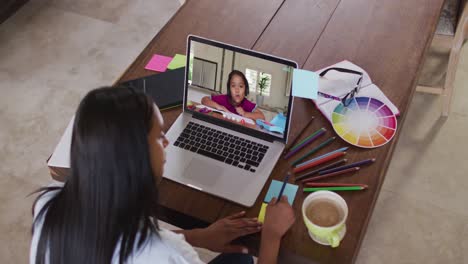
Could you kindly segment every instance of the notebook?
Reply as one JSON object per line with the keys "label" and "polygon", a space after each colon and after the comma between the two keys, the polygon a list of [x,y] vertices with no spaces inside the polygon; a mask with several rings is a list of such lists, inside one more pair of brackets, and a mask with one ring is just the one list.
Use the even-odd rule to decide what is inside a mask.
{"label": "notebook", "polygon": [[[177,69],[125,82],[120,84],[126,87],[132,87],[145,93],[150,95],[161,110],[167,109],[182,104],[184,87],[185,67]],[[73,115],[65,131],[51,156],[48,160],[48,166],[64,168],[70,168],[70,151],[74,119]]]}
{"label": "notebook", "polygon": [[184,67],[164,72],[124,82],[119,84],[128,87],[132,87],[137,90],[142,91],[151,96],[154,101],[158,106],[162,110],[177,106],[182,104],[184,89],[185,67]]}
{"label": "notebook", "polygon": [[[342,98],[356,85],[357,79],[356,75],[349,74],[335,71],[329,71],[325,77],[319,77],[319,92]],[[328,68],[336,67],[348,69],[361,72],[364,74],[361,84],[361,89],[356,95],[356,97],[368,97],[377,99],[387,105],[394,114],[398,116],[400,112],[396,106],[390,101],[380,89],[379,87],[373,84],[368,73],[358,66],[346,60],[317,71],[318,74]],[[332,122],[332,114],[335,109],[341,102],[336,100],[318,96],[317,100],[312,100],[316,105],[317,107],[328,120],[330,122]]]}

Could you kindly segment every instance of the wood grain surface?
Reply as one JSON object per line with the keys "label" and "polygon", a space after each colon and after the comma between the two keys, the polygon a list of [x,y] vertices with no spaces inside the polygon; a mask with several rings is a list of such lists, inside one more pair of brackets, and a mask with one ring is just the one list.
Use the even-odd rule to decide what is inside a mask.
{"label": "wood grain surface", "polygon": [[[194,34],[294,60],[304,69],[316,70],[343,60],[349,60],[365,69],[373,81],[402,112],[397,122],[400,128],[392,142],[382,147],[369,150],[351,147],[345,157],[352,162],[374,157],[378,160],[373,165],[363,168],[352,176],[337,177],[334,182],[367,184],[370,188],[365,191],[340,193],[349,206],[346,235],[338,248],[334,249],[317,244],[310,239],[302,220],[301,205],[307,194],[298,191],[294,204],[297,218],[296,223],[283,239],[280,255],[280,263],[353,263],[356,258],[388,167],[404,121],[426,51],[430,44],[441,9],[444,0],[347,0],[225,1],[191,0],[186,3],[154,38],[117,82],[145,76],[154,73],[143,68],[154,53],[171,56],[178,52],[184,54],[187,35]],[[164,179],[161,185],[161,207],[165,215],[164,220],[185,228],[202,226],[235,212],[246,210],[249,217],[257,216],[271,179],[281,180],[291,167],[287,160],[280,159],[253,207],[246,208]],[[303,137],[324,126],[327,130],[327,136],[336,135],[330,125],[309,100],[295,98],[290,135],[290,141],[294,140],[312,116],[316,117]],[[163,112],[166,131],[181,112],[181,107]],[[259,236],[253,235],[239,239],[255,253],[258,248]],[[324,153],[330,150],[350,145],[338,138],[334,143],[319,152]],[[67,173],[63,170],[55,170],[55,177],[63,177]],[[306,147],[295,158],[308,151]]]}

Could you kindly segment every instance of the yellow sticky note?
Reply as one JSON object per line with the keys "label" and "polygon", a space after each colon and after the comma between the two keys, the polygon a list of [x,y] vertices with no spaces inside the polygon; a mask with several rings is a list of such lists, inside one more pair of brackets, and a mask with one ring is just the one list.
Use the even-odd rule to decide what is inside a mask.
{"label": "yellow sticky note", "polygon": [[258,221],[262,223],[263,223],[265,218],[266,210],[268,204],[266,203],[262,203],[262,204],[258,217]]}
{"label": "yellow sticky note", "polygon": [[167,68],[172,70],[175,69],[183,67],[185,67],[186,63],[186,55],[176,54],[172,60],[167,67]]}

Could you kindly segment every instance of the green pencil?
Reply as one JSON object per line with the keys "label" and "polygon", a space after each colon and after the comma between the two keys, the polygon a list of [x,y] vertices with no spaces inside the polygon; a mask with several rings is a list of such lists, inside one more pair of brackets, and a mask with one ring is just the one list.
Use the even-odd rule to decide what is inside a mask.
{"label": "green pencil", "polygon": [[313,154],[322,148],[328,145],[334,140],[336,139],[336,137],[332,137],[328,139],[321,143],[310,151],[308,152],[304,155],[295,160],[292,164],[294,166],[296,165],[309,156]]}
{"label": "green pencil", "polygon": [[293,151],[302,144],[322,131],[326,129],[322,128],[318,130],[309,136],[307,137],[303,140],[291,148],[290,151]]}
{"label": "green pencil", "polygon": [[312,192],[324,190],[331,191],[357,191],[366,189],[365,187],[361,186],[348,186],[344,187],[322,187],[304,188],[303,191],[306,192]]}

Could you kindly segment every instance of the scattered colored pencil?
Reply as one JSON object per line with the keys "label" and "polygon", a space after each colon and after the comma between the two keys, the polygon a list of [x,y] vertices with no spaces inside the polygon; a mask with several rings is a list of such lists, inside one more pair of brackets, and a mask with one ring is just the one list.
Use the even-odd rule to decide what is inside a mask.
{"label": "scattered colored pencil", "polygon": [[278,203],[280,200],[284,191],[286,185],[289,179],[290,174],[287,174],[284,179],[283,182],[283,184],[280,190],[276,203]]}
{"label": "scattered colored pencil", "polygon": [[312,116],[308,123],[306,125],[301,131],[299,134],[290,145],[291,146],[286,149],[285,149],[283,153],[286,153],[290,151],[295,145],[299,140],[303,134],[304,134],[306,130],[312,122],[314,120],[314,116]]}
{"label": "scattered colored pencil", "polygon": [[311,143],[321,136],[325,134],[326,130],[325,128],[321,128],[308,137],[307,139],[299,144],[295,147],[292,148],[290,152],[285,155],[284,158],[287,159],[309,144]]}
{"label": "scattered colored pencil", "polygon": [[366,188],[368,187],[368,185],[362,184],[343,183],[342,183],[305,183],[305,186],[310,187],[343,187],[356,186],[360,186]]}
{"label": "scattered colored pencil", "polygon": [[319,180],[336,176],[352,172],[356,172],[356,171],[360,170],[360,167],[354,167],[352,168],[347,169],[339,171],[338,171],[331,173],[323,175],[310,178],[302,181],[302,183],[304,183]]}
{"label": "scattered colored pencil", "polygon": [[310,163],[306,164],[302,166],[296,166],[293,170],[294,173],[297,173],[311,168],[327,162],[337,158],[345,155],[347,153],[345,152],[338,152],[331,155],[324,157],[323,158]]}
{"label": "scattered colored pencil", "polygon": [[323,166],[317,169],[299,176],[295,178],[295,180],[296,182],[305,178],[311,177],[312,176],[316,174],[320,171],[329,169],[340,165],[346,163],[347,159],[343,159],[336,162],[332,163],[328,165]]}
{"label": "scattered colored pencil", "polygon": [[338,171],[354,167],[357,167],[373,163],[376,159],[374,158],[372,159],[363,160],[358,162],[357,162],[334,168],[325,170],[319,171],[319,175],[322,175],[335,172]]}
{"label": "scattered colored pencil", "polygon": [[347,186],[345,187],[322,187],[308,188],[304,188],[303,191],[306,192],[312,192],[324,190],[331,191],[357,191],[366,189],[365,187],[361,186]]}
{"label": "scattered colored pencil", "polygon": [[292,163],[292,165],[296,165],[303,160],[309,156],[313,154],[331,143],[332,143],[332,141],[336,139],[336,137],[333,137],[329,138],[315,147],[304,155],[297,159]]}
{"label": "scattered colored pencil", "polygon": [[347,150],[348,148],[349,147],[345,147],[338,149],[327,153],[319,156],[315,158],[313,158],[297,165],[296,166],[296,167],[305,165],[312,162],[316,162],[315,161],[328,156],[334,154],[338,152],[343,152]]}
{"label": "scattered colored pencil", "polygon": [[294,146],[291,148],[291,152],[292,151],[296,149],[305,142],[314,136],[318,133],[322,131],[320,130],[326,130],[325,128],[321,128],[319,129],[307,137],[302,140]]}

